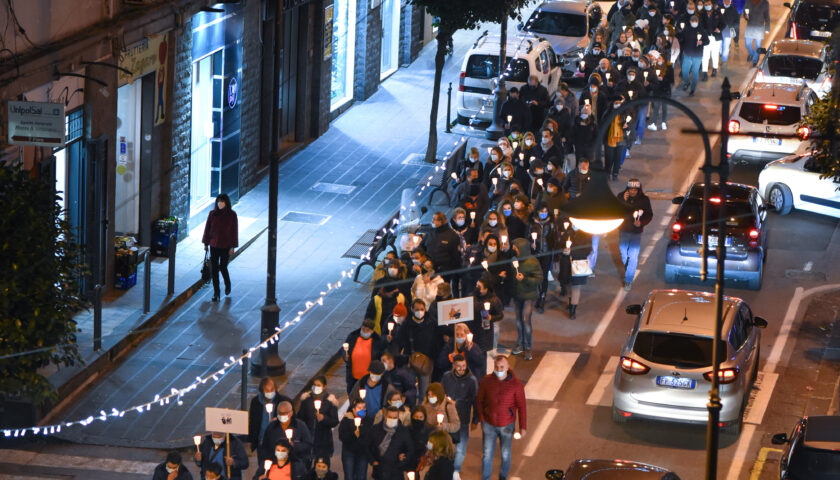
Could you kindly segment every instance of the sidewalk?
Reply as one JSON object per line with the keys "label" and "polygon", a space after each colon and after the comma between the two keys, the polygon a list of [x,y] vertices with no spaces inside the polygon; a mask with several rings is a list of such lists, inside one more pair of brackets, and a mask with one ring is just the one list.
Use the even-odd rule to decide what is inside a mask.
{"label": "sidewalk", "polygon": [[[431,43],[410,67],[401,69],[381,85],[379,91],[364,103],[359,103],[335,120],[327,133],[280,166],[277,291],[281,325],[290,320],[331,283],[341,280],[340,272],[351,267],[351,260],[341,256],[368,229],[377,229],[399,208],[403,189],[415,189],[433,168],[421,162],[403,162],[412,154],[421,154],[426,146],[435,43]],[[226,359],[259,342],[260,308],[264,304],[267,235],[262,235],[231,264],[232,295],[218,304],[210,302],[212,288],[205,286],[172,313],[171,317],[98,383],[88,388],[61,413],[60,421],[72,421],[152,401],[156,394],[168,394],[171,388],[185,388],[195,380],[221,368]],[[184,397],[184,405],[153,406],[149,413],[127,412],[124,418],[63,429],[59,437],[76,442],[157,448],[185,447],[192,444],[191,435],[203,431],[205,406],[239,408],[240,376],[238,368],[215,383],[209,382]],[[300,322],[286,330],[279,344],[280,355],[287,363],[287,373],[281,380],[286,395],[297,396],[313,375],[325,368],[337,353],[348,332],[359,327],[369,296],[368,286],[345,280],[342,287]],[[190,238],[177,246],[186,255],[193,251],[194,271],[185,270],[189,256],[179,260],[181,280],[175,291],[186,289],[197,276],[203,251],[195,251],[197,239]],[[446,106],[443,94],[439,120],[439,156],[443,156],[461,136],[443,134]],[[248,228],[258,233],[267,222],[265,212],[236,205],[238,215],[255,219]],[[265,182],[242,199],[240,205],[267,205]],[[477,33],[464,31],[455,41],[456,52],[465,53]],[[448,58],[444,78],[457,78],[461,58]],[[248,396],[255,394],[258,379],[249,379]],[[162,295],[153,293],[153,312]],[[370,278],[371,269],[365,269],[359,280]],[[138,306],[142,308],[142,289],[138,290]],[[165,286],[165,276],[153,283]],[[103,335],[114,330],[103,326]]]}

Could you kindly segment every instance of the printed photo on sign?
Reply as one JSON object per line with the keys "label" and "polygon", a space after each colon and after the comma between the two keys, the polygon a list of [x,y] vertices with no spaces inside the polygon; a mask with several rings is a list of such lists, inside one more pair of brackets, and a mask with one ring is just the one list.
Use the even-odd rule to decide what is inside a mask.
{"label": "printed photo on sign", "polygon": [[473,296],[437,302],[438,325],[446,325],[463,322],[471,321],[474,319],[473,302]]}
{"label": "printed photo on sign", "polygon": [[220,432],[244,435],[248,435],[248,411],[206,407],[205,412],[205,430],[211,432]]}

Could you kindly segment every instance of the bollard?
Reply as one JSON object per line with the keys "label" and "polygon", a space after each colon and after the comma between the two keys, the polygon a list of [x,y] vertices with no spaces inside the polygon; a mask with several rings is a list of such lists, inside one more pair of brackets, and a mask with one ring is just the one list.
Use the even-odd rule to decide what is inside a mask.
{"label": "bollard", "polygon": [[99,352],[102,348],[101,340],[102,334],[102,286],[98,284],[94,288],[94,319],[93,336],[94,350]]}
{"label": "bollard", "polygon": [[452,82],[449,83],[448,91],[447,95],[448,95],[447,107],[446,124],[446,128],[445,133],[451,133],[451,123],[450,119],[451,115],[451,104],[452,86]]}
{"label": "bollard", "polygon": [[151,251],[147,250],[144,259],[144,283],[143,287],[144,291],[143,308],[143,313],[146,314],[150,312],[150,281],[151,257],[150,252]]}
{"label": "bollard", "polygon": [[168,256],[168,280],[167,295],[173,295],[175,290],[175,266],[176,246],[175,233],[169,235]]}
{"label": "bollard", "polygon": [[248,377],[249,361],[249,357],[247,357],[248,350],[243,349],[242,351],[243,355],[247,355],[243,359],[241,374],[241,401],[240,410],[247,410],[247,391]]}

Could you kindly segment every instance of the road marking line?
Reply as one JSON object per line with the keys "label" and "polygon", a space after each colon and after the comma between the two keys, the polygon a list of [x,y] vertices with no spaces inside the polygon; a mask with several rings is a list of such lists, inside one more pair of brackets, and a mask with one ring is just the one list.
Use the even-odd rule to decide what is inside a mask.
{"label": "road marking line", "polygon": [[610,406],[612,402],[612,386],[615,373],[619,360],[619,356],[611,356],[605,366],[600,376],[586,402],[586,405],[595,406]]}
{"label": "road marking line", "polygon": [[529,379],[526,385],[525,390],[526,399],[531,400],[537,400],[552,401],[561,387],[578,358],[580,354],[576,352],[559,352],[547,351],[536,369]]}
{"label": "road marking line", "polygon": [[543,437],[559,412],[559,409],[555,408],[549,408],[546,414],[542,418],[536,430],[530,439],[525,449],[522,454],[523,456],[530,457],[534,455],[541,442]]}
{"label": "road marking line", "polygon": [[743,422],[757,425],[761,424],[778,378],[778,373],[771,373],[759,372],[756,379],[755,385],[752,391],[757,393],[751,398],[746,410]]}
{"label": "road marking line", "polygon": [[737,445],[730,467],[725,480],[738,480],[740,472],[746,462],[746,456],[753,436],[758,426],[751,424],[744,424]]}
{"label": "road marking line", "polygon": [[761,474],[764,466],[767,460],[767,457],[770,452],[778,452],[780,453],[784,451],[780,449],[766,447],[762,447],[759,452],[758,457],[756,461],[753,466],[750,477],[750,480],[759,480]]}
{"label": "road marking line", "polygon": [[598,343],[608,327],[617,311],[619,306],[623,301],[627,293],[622,287],[617,293],[605,315],[604,315],[587,343],[589,347],[595,347]]}
{"label": "road marking line", "polygon": [[348,399],[344,401],[344,402],[338,410],[338,418],[340,419],[344,417],[349,408],[349,397]]}
{"label": "road marking line", "polygon": [[790,334],[792,325],[798,311],[799,306],[803,297],[804,288],[797,287],[790,302],[781,327],[765,365],[764,372],[774,373],[779,362]]}
{"label": "road marking line", "polygon": [[106,471],[137,474],[152,474],[158,463],[123,460],[118,459],[77,456],[19,450],[3,450],[3,463],[22,465],[45,467],[67,468],[89,470]]}

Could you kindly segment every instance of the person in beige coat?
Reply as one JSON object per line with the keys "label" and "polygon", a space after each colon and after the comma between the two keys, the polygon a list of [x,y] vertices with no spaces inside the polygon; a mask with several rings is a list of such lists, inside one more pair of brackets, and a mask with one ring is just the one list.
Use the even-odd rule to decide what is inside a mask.
{"label": "person in beige coat", "polygon": [[[430,384],[427,390],[426,396],[423,401],[422,405],[426,412],[426,423],[432,426],[436,426],[440,429],[451,434],[457,434],[460,430],[460,419],[457,411],[455,402],[447,396],[443,387],[440,383],[436,382]],[[442,421],[438,421],[438,414],[443,414]]]}

